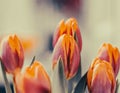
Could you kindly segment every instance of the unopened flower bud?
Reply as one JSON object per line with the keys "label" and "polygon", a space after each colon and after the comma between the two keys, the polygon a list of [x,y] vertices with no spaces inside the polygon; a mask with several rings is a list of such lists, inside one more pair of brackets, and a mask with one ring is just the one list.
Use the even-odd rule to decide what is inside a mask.
{"label": "unopened flower bud", "polygon": [[23,73],[17,73],[14,78],[14,82],[16,91],[16,93],[51,93],[51,86],[50,79],[46,71],[40,62],[36,61],[34,61],[32,65],[29,67],[27,67]]}
{"label": "unopened flower bud", "polygon": [[81,52],[82,46],[82,39],[79,27],[77,22],[75,18],[69,18],[66,22],[63,20],[61,20],[54,34],[53,39],[53,46],[54,48],[58,40],[61,35],[66,34],[73,36],[77,43],[79,48],[80,53]]}
{"label": "unopened flower bud", "polygon": [[116,85],[116,81],[115,77],[114,72],[110,63],[109,63],[104,60],[102,60],[98,58],[96,58],[93,62],[88,71],[87,76],[87,81],[88,89],[90,93],[115,93]]}
{"label": "unopened flower bud", "polygon": [[20,70],[22,68],[24,59],[24,53],[22,45],[19,39],[16,35],[10,35],[6,37],[2,40],[1,45],[1,52],[2,50],[1,55],[1,59],[4,66],[5,66],[6,72],[14,74],[16,73],[16,71]]}
{"label": "unopened flower bud", "polygon": [[117,47],[113,47],[112,45],[108,43],[104,43],[100,48],[98,52],[98,53],[97,57],[101,59],[102,60],[104,60],[108,62],[112,65],[115,75],[116,77],[119,71],[120,65],[120,53]]}
{"label": "unopened flower bud", "polygon": [[56,64],[59,59],[60,56],[63,62],[65,75],[67,79],[69,79],[73,77],[77,72],[79,68],[80,62],[80,55],[78,46],[73,37],[69,35],[65,34],[61,36],[56,44],[56,45],[53,52],[53,60],[52,58],[53,66],[53,70]]}

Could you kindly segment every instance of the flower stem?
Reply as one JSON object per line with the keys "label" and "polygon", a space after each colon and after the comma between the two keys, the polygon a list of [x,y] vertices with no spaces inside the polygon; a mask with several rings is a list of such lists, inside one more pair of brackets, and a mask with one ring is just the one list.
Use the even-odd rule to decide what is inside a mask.
{"label": "flower stem", "polygon": [[[3,66],[2,62],[0,62],[1,64],[2,72],[5,84],[6,93],[12,93],[12,91],[10,87],[10,85],[7,78],[4,65]],[[0,61],[1,61],[1,60],[0,59]]]}

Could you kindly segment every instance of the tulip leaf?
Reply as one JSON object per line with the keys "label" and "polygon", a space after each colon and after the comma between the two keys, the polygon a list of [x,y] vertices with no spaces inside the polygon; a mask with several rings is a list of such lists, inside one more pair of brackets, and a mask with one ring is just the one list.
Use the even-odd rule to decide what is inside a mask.
{"label": "tulip leaf", "polygon": [[32,65],[35,60],[36,56],[34,56],[31,62],[30,67]]}
{"label": "tulip leaf", "polygon": [[66,88],[65,85],[66,87],[65,83],[66,85],[66,80],[65,76],[64,71],[63,63],[61,58],[59,58],[57,63],[53,71],[52,82],[52,93],[65,93],[66,89]]}
{"label": "tulip leaf", "polygon": [[68,93],[72,93],[72,91],[74,87],[79,81],[81,77],[81,60],[80,63],[78,71],[74,77],[69,80],[68,81]]}
{"label": "tulip leaf", "polygon": [[[3,76],[5,84],[5,87],[6,93],[12,93],[12,91],[10,87],[10,85],[7,78],[4,65],[2,63],[3,62],[1,62],[0,63],[1,63],[1,66]],[[0,60],[1,61],[1,60],[0,58]]]}
{"label": "tulip leaf", "polygon": [[72,93],[84,93],[86,88],[87,80],[87,71],[82,78],[81,76],[81,78],[77,85],[74,89]]}
{"label": "tulip leaf", "polygon": [[115,93],[118,93],[120,84],[119,80],[117,78],[116,84],[116,88]]}

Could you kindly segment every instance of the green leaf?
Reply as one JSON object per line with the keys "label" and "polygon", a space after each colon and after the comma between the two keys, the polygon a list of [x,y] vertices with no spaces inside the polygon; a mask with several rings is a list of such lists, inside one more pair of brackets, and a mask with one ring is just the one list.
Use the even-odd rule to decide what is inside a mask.
{"label": "green leaf", "polygon": [[119,80],[117,78],[116,84],[116,88],[115,93],[118,93],[120,84]]}
{"label": "green leaf", "polygon": [[35,60],[36,57],[34,56],[31,62],[30,67],[32,65]]}
{"label": "green leaf", "polygon": [[80,80],[77,85],[74,89],[72,93],[84,93],[86,88],[87,80],[87,71],[82,78]]}
{"label": "green leaf", "polygon": [[4,78],[5,86],[6,93],[12,93],[12,91],[10,87],[10,85],[7,78],[4,65],[3,65],[1,61],[3,60],[0,59],[1,66],[3,78]]}
{"label": "green leaf", "polygon": [[65,76],[64,71],[63,63],[61,58],[60,57],[53,71],[52,82],[52,93],[67,93],[65,92],[66,90],[66,86],[65,88],[66,84],[66,80]]}

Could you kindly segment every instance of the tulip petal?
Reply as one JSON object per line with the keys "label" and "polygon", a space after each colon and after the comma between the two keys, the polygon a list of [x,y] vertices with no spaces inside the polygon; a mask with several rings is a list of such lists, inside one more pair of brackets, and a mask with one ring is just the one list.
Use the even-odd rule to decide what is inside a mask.
{"label": "tulip petal", "polygon": [[112,45],[108,43],[104,43],[100,48],[98,52],[98,53],[97,57],[108,62],[112,65],[115,75],[116,77],[119,71],[120,65],[120,53],[117,47],[113,47]]}
{"label": "tulip petal", "polygon": [[64,67],[64,71],[67,79],[70,79],[71,78],[77,73],[80,62],[79,63],[80,59],[80,56],[79,49],[73,37],[69,35],[65,34],[61,36],[58,41],[54,49],[53,54],[53,60],[52,58],[53,62],[53,70],[55,66],[59,57],[61,57],[63,61]]}

